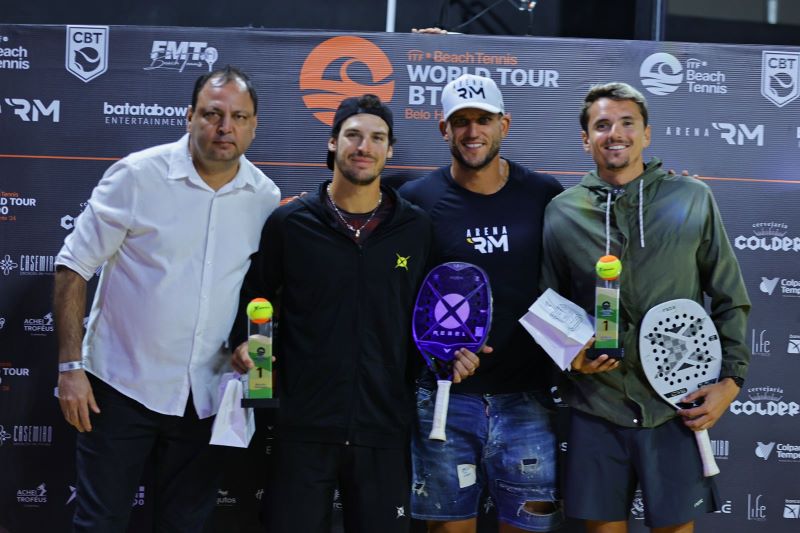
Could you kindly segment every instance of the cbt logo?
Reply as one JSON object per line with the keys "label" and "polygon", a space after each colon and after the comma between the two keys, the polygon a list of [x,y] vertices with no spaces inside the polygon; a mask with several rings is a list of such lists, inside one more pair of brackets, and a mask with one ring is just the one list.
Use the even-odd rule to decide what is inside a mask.
{"label": "cbt logo", "polygon": [[685,60],[685,68],[677,58],[671,54],[663,52],[658,52],[647,57],[640,66],[640,76],[642,84],[648,92],[660,96],[664,96],[674,92],[685,82],[690,93],[721,94],[727,94],[726,75],[723,71],[709,69],[708,62],[697,58],[690,58]]}
{"label": "cbt logo", "polygon": [[106,72],[108,63],[109,26],[75,26],[69,25],[67,29],[65,66],[68,71],[83,81],[88,82],[96,78]]}
{"label": "cbt logo", "polygon": [[762,66],[761,89],[762,95],[778,107],[782,107],[796,99],[800,93],[798,82],[800,78],[800,53],[768,51],[762,51]]}
{"label": "cbt logo", "polygon": [[187,66],[202,67],[206,64],[209,72],[213,71],[213,66],[219,57],[218,50],[214,47],[210,47],[207,42],[165,41],[153,41],[150,56],[151,64],[143,70],[165,69],[183,71]]}
{"label": "cbt logo", "polygon": [[[38,99],[29,100],[18,98],[5,98],[4,101],[7,110],[12,110],[14,115],[18,115],[19,119],[25,122],[37,122],[44,117],[50,117],[51,122],[58,123],[60,119],[60,100],[54,100],[48,104]],[[0,108],[0,113],[2,112],[2,108]]]}
{"label": "cbt logo", "polygon": [[393,72],[390,60],[380,48],[364,38],[352,36],[339,36],[324,41],[312,50],[302,65],[299,82],[300,90],[306,92],[302,97],[306,107],[313,112],[313,116],[322,123],[331,127],[336,109],[343,99],[369,93],[377,95],[384,103],[391,102],[394,92],[395,82],[389,79]]}

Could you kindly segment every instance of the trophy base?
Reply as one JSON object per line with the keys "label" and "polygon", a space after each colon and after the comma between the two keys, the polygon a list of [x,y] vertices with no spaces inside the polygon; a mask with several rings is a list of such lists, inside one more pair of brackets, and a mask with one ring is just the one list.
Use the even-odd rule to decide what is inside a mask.
{"label": "trophy base", "polygon": [[241,407],[248,408],[246,407],[261,408],[275,408],[279,407],[279,398],[246,398],[241,400]]}
{"label": "trophy base", "polygon": [[605,354],[609,356],[609,358],[620,360],[624,358],[624,348],[618,347],[620,348],[587,348],[585,355],[587,359],[593,360],[600,356],[600,355]]}

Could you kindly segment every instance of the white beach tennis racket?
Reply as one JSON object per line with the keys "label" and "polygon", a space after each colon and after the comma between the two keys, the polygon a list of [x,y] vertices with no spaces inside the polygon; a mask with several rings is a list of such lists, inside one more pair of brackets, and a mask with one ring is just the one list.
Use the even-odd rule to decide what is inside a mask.
{"label": "white beach tennis racket", "polygon": [[[680,403],[683,397],[703,387],[717,382],[720,374],[722,358],[721,344],[715,326],[706,312],[697,302],[687,299],[678,299],[662,303],[649,310],[643,320],[639,336],[640,357],[644,372],[653,388],[661,398],[677,408],[688,408],[694,406]],[[719,474],[719,469],[714,458],[707,430],[694,432],[703,465],[703,474],[707,477]]]}

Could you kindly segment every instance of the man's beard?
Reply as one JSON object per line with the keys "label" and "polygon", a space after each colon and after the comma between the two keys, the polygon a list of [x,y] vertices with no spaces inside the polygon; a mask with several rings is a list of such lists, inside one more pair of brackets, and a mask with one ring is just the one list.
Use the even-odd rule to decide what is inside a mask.
{"label": "man's beard", "polygon": [[478,171],[486,167],[496,158],[499,153],[500,147],[500,143],[497,141],[492,141],[488,154],[480,163],[472,163],[466,160],[463,155],[458,149],[458,146],[453,142],[450,143],[450,150],[452,155],[463,167]]}
{"label": "man's beard", "polygon": [[379,178],[384,166],[379,167],[375,174],[366,178],[361,178],[357,177],[356,173],[350,171],[345,164],[345,160],[337,153],[335,157],[336,159],[336,165],[343,177],[352,184],[358,186],[367,186],[373,183],[377,179]]}

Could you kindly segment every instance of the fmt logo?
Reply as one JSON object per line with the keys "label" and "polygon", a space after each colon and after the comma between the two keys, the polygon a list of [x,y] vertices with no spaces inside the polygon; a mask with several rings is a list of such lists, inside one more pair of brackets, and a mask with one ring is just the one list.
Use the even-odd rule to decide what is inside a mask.
{"label": "fmt logo", "polygon": [[736,145],[741,146],[745,144],[745,140],[755,141],[757,146],[764,146],[764,125],[758,125],[751,129],[745,124],[717,123],[712,123],[712,127],[720,132],[721,137],[730,145]]}
{"label": "fmt logo", "polygon": [[107,60],[108,56],[109,32],[108,26],[67,26],[65,67],[68,71],[83,81],[88,82],[106,72],[108,64]]}
{"label": "fmt logo", "polygon": [[679,60],[673,55],[663,52],[658,52],[647,57],[640,66],[640,76],[642,84],[648,92],[660,96],[664,96],[675,92],[685,80],[689,93],[722,94],[727,94],[726,77],[725,72],[709,70],[707,61],[696,58],[690,58],[685,61],[685,71]]}
{"label": "fmt logo", "polygon": [[153,41],[150,56],[151,64],[143,70],[165,69],[183,71],[187,66],[202,67],[206,64],[209,72],[213,71],[213,66],[219,56],[217,48],[208,46],[208,42],[164,41]]}
{"label": "fmt logo", "polygon": [[312,50],[302,65],[299,82],[300,90],[306,92],[303,96],[304,104],[320,122],[329,126],[333,124],[335,111],[343,99],[370,93],[377,95],[384,103],[391,102],[394,92],[395,82],[389,79],[393,72],[392,64],[384,52],[377,46],[364,38],[352,36],[337,36],[321,43]]}
{"label": "fmt logo", "polygon": [[757,442],[757,445],[754,451],[755,455],[759,458],[767,461],[773,450],[775,443],[771,442],[767,443]]}
{"label": "fmt logo", "polygon": [[762,51],[762,66],[761,89],[762,95],[778,107],[782,107],[796,99],[800,93],[799,83],[800,75],[800,53],[768,51]]}
{"label": "fmt logo", "polygon": [[38,99],[31,100],[16,98],[5,98],[4,103],[12,109],[14,114],[18,116],[23,122],[38,122],[41,117],[50,117],[53,123],[57,123],[60,119],[60,100],[54,100],[48,105]]}
{"label": "fmt logo", "polygon": [[498,250],[505,252],[509,252],[508,232],[506,226],[496,227],[485,227],[481,228],[467,229],[466,234],[466,242],[474,247],[475,250],[483,254],[490,254]]}
{"label": "fmt logo", "polygon": [[761,500],[764,496],[760,494],[754,497],[752,494],[748,494],[747,502],[747,507],[748,511],[747,516],[747,520],[760,521],[766,521],[766,505],[762,504]]}

